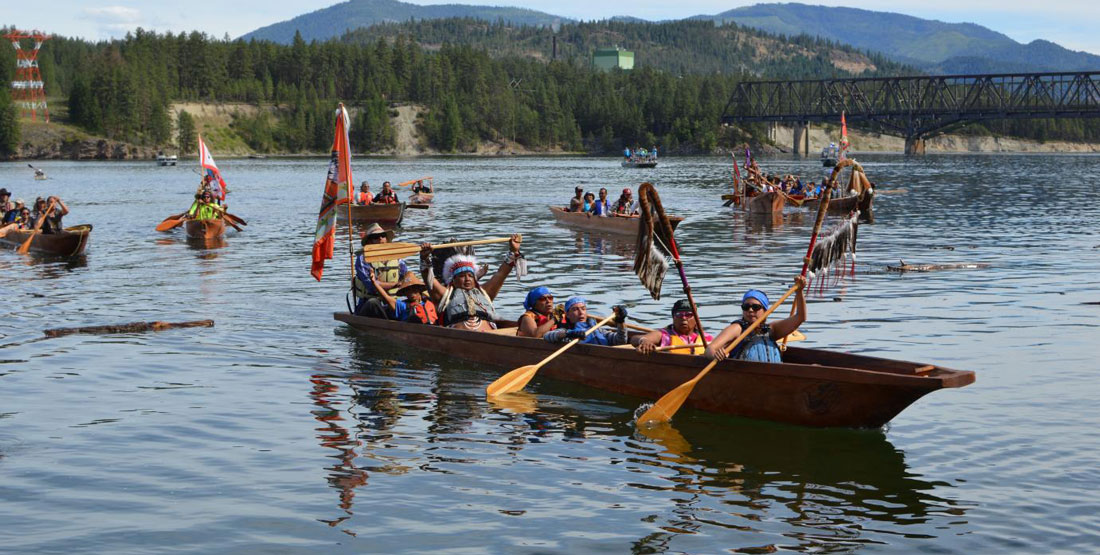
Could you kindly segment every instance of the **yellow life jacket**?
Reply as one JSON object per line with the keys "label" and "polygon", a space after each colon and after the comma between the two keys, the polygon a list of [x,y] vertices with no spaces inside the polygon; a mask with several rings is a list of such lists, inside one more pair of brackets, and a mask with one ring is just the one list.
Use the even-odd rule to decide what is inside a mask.
{"label": "yellow life jacket", "polygon": [[692,333],[689,337],[694,336],[694,341],[689,342],[683,337],[673,332],[667,327],[660,330],[662,335],[661,346],[676,345],[687,345],[691,344],[700,345],[698,348],[688,349],[681,349],[670,351],[679,354],[688,354],[699,355],[703,354],[704,350],[702,346],[702,338],[698,332]]}

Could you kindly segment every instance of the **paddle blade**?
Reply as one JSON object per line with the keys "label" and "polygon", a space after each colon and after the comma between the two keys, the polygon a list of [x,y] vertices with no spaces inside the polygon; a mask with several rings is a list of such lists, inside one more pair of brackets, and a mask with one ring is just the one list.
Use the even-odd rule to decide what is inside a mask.
{"label": "paddle blade", "polygon": [[682,384],[664,395],[651,407],[637,419],[636,425],[641,426],[649,426],[670,421],[674,415],[680,408],[692,392],[698,380],[691,380]]}
{"label": "paddle blade", "polygon": [[365,262],[373,262],[404,258],[420,254],[420,246],[412,243],[381,243],[383,244],[365,245],[363,248],[363,254]]}
{"label": "paddle blade", "polygon": [[28,253],[32,242],[37,233],[35,229],[28,238],[17,250],[17,254],[24,254]]}
{"label": "paddle blade", "polygon": [[228,221],[235,223],[242,226],[246,226],[249,224],[245,220],[235,215],[225,212],[223,217]]}
{"label": "paddle blade", "polygon": [[512,370],[486,387],[486,392],[488,396],[494,396],[518,391],[524,388],[528,382],[532,379],[539,369],[541,365],[528,365]]}
{"label": "paddle blade", "polygon": [[183,218],[170,217],[162,222],[156,226],[156,231],[167,231],[179,226],[184,222]]}

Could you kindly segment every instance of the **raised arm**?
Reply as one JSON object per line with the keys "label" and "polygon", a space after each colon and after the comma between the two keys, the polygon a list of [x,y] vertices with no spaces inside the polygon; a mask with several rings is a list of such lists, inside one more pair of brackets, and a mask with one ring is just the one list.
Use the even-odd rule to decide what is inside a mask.
{"label": "raised arm", "polygon": [[491,300],[495,299],[508,275],[515,266],[514,260],[519,256],[522,239],[521,234],[513,234],[509,243],[511,255],[508,260],[504,262],[496,272],[483,287],[484,290]]}
{"label": "raised arm", "polygon": [[435,279],[433,267],[431,263],[431,255],[432,249],[430,243],[425,242],[421,244],[420,260],[421,266],[421,274],[425,283],[429,289],[429,296],[432,301],[438,305],[446,291],[445,286]]}
{"label": "raised arm", "polygon": [[770,326],[771,332],[771,337],[776,340],[780,339],[794,332],[806,319],[806,304],[803,292],[808,280],[802,276],[798,276],[795,280],[798,287],[794,301],[795,311],[791,316],[783,320],[778,321]]}

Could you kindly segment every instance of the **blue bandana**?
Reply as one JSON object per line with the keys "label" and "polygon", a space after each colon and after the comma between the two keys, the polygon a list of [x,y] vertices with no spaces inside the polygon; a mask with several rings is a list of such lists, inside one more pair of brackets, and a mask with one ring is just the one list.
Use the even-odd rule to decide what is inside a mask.
{"label": "blue bandana", "polygon": [[535,303],[544,296],[553,296],[549,288],[545,286],[540,286],[532,289],[527,295],[523,305],[526,310],[534,310]]}
{"label": "blue bandana", "polygon": [[742,303],[750,299],[754,299],[760,302],[765,310],[768,310],[770,305],[768,298],[764,293],[758,290],[752,289],[744,294],[742,301]]}
{"label": "blue bandana", "polygon": [[574,305],[578,304],[582,304],[587,305],[586,301],[583,297],[579,296],[574,296],[567,300],[564,306],[565,311],[568,312]]}

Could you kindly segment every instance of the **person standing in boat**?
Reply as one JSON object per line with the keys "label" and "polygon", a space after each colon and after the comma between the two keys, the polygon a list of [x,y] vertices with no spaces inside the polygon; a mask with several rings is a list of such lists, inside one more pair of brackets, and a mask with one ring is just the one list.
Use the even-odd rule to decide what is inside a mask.
{"label": "person standing in boat", "polygon": [[372,271],[370,275],[376,291],[388,306],[389,314],[394,320],[415,323],[434,325],[438,324],[438,316],[435,304],[427,296],[427,287],[424,282],[411,272],[407,272],[395,288],[397,295],[404,295],[406,300],[401,300],[390,294],[383,285],[377,281],[376,274]]}
{"label": "person standing in boat", "polygon": [[477,278],[478,264],[472,255],[456,254],[447,258],[442,267],[442,283],[435,278],[431,262],[431,246],[428,242],[421,245],[421,271],[429,288],[430,296],[439,308],[442,325],[474,331],[486,331],[494,329],[497,316],[493,302],[510,272],[515,268],[519,276],[526,274],[526,267],[520,248],[522,237],[518,234],[513,234],[509,243],[509,253],[500,267],[484,286],[479,285]]}
{"label": "person standing in boat", "polygon": [[[671,310],[673,322],[665,327],[634,338],[630,341],[641,354],[652,354],[657,347],[675,345],[700,345],[696,348],[671,351],[678,354],[691,354],[696,355],[703,354],[702,338],[698,331],[698,325],[688,299],[682,299],[675,302]],[[705,334],[705,339],[708,343],[714,340],[709,334]]]}
{"label": "person standing in boat", "polygon": [[570,199],[569,206],[567,210],[569,212],[580,212],[582,208],[583,204],[583,193],[584,191],[582,187],[576,185],[575,190],[575,196]]}
{"label": "person standing in boat", "polygon": [[[795,299],[795,312],[789,317],[771,325],[763,323],[735,347],[729,356],[735,359],[763,362],[781,362],[781,352],[777,341],[794,332],[806,320],[806,304],[803,292],[807,282],[806,277],[798,276],[795,281],[798,287]],[[724,347],[760,318],[770,306],[767,295],[759,290],[751,289],[743,295],[741,307],[742,317],[725,328],[708,346],[704,354],[711,359],[722,360],[726,358]]]}
{"label": "person standing in boat", "polygon": [[392,204],[398,204],[399,200],[395,191],[392,190],[391,183],[388,181],[384,181],[382,190],[373,198],[373,203]]}
{"label": "person standing in boat", "polygon": [[554,298],[549,288],[540,285],[530,290],[524,302],[525,311],[518,320],[517,335],[523,337],[541,338],[546,332],[556,329],[564,319],[564,308],[558,309],[554,307]]}
{"label": "person standing in boat", "polygon": [[[41,227],[41,233],[48,234],[58,233],[63,230],[62,222],[62,218],[69,213],[67,206],[56,196],[50,196],[47,200],[40,197],[36,199],[35,210],[32,217],[35,223],[44,216],[45,220]],[[50,209],[51,202],[55,205]]]}
{"label": "person standing in boat", "polygon": [[371,194],[369,185],[367,181],[363,181],[361,185],[360,190],[356,195],[354,200],[357,205],[368,205],[372,203],[373,199]]}
{"label": "person standing in boat", "polygon": [[[354,295],[356,300],[355,314],[375,318],[390,319],[394,314],[388,311],[388,307],[379,290],[386,289],[389,295],[398,294],[397,285],[407,276],[408,268],[404,261],[395,259],[367,263],[361,251],[355,259],[355,276],[353,280]],[[365,248],[374,245],[389,243],[393,236],[393,232],[384,230],[378,223],[372,223],[365,232],[360,244]]]}
{"label": "person standing in boat", "polygon": [[605,328],[599,328],[586,336],[586,332],[598,323],[596,319],[587,315],[587,304],[585,298],[578,296],[574,296],[567,300],[564,306],[565,312],[565,321],[556,329],[547,332],[542,336],[545,341],[553,343],[562,343],[575,339],[581,339],[581,343],[610,346],[627,344],[628,340],[625,324],[627,309],[622,305],[613,307],[615,328],[613,332]]}

